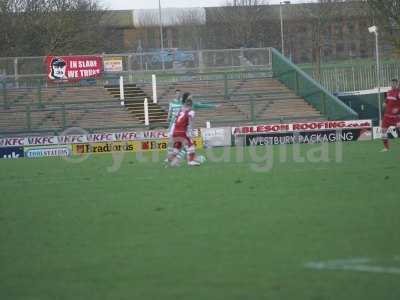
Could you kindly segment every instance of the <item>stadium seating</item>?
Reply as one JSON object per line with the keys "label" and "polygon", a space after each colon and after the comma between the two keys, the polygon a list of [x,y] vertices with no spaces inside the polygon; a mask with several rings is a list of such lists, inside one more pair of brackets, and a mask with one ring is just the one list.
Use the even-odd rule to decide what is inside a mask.
{"label": "stadium seating", "polygon": [[179,81],[159,83],[157,88],[158,98],[158,103],[154,105],[151,98],[152,92],[152,87],[150,83],[129,84],[125,86],[125,106],[120,105],[118,86],[54,86],[26,89],[7,89],[7,106],[0,105],[0,132],[51,130],[60,131],[65,127],[80,127],[91,130],[96,130],[135,127],[144,127],[143,99],[148,96],[149,100],[150,124],[159,127],[165,127],[169,102],[175,97],[175,90],[179,89],[183,92],[190,91],[194,96],[194,100],[206,103],[220,104],[218,108],[199,110],[196,115],[196,126],[203,127],[208,120],[215,126],[220,125],[249,124],[257,122],[287,122],[295,120],[324,119],[323,115],[304,100],[275,79],[267,77],[250,78],[223,80],[193,80],[189,78]]}
{"label": "stadium seating", "polygon": [[76,86],[70,87],[50,87],[39,89],[17,89],[7,90],[7,108],[3,106],[0,107],[0,132],[49,130],[50,132],[63,130],[64,127],[79,127],[90,130],[101,130],[104,128],[116,129],[130,127],[142,127],[142,122],[134,117],[123,107],[121,107],[120,102],[112,98],[102,86],[96,86],[80,87]]}
{"label": "stadium seating", "polygon": [[[178,89],[182,92],[190,91],[194,96],[194,100],[206,103],[213,103],[221,105],[218,109],[199,110],[196,115],[196,126],[205,126],[205,121],[210,121],[214,124],[229,125],[241,123],[246,124],[258,121],[268,122],[316,119],[323,119],[322,115],[302,98],[297,96],[291,91],[278,81],[272,78],[260,78],[237,80],[227,80],[226,88],[223,81],[204,80],[176,82],[168,84],[158,84],[158,97],[159,103],[164,109],[168,109],[168,104],[175,96],[175,90]],[[148,94],[152,93],[150,84],[143,84],[138,86]],[[228,91],[226,96],[225,87]]]}

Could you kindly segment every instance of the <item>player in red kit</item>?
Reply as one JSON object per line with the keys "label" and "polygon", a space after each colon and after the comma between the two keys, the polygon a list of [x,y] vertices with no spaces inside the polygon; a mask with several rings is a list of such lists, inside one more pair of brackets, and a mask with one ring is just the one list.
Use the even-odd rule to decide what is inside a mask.
{"label": "player in red kit", "polygon": [[400,91],[398,81],[397,79],[392,79],[392,86],[390,90],[386,93],[386,97],[384,109],[384,115],[382,125],[382,136],[384,147],[383,152],[389,151],[389,144],[388,137],[387,133],[390,126],[394,126],[399,129],[400,125]]}
{"label": "player in red kit", "polygon": [[172,129],[173,148],[173,152],[168,156],[168,161],[171,166],[178,166],[181,159],[180,154],[182,149],[185,148],[187,152],[187,157],[188,165],[193,166],[197,166],[201,164],[194,159],[196,158],[195,151],[195,147],[194,143],[191,138],[191,134],[193,127],[195,113],[192,109],[192,99],[187,99],[181,109],[177,115],[174,123]]}

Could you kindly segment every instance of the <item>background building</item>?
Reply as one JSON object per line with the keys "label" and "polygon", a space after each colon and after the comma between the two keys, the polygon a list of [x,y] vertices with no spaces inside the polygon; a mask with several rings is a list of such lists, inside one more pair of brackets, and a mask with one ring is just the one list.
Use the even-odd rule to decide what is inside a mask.
{"label": "background building", "polygon": [[[194,50],[201,49],[216,49],[270,47],[281,48],[280,21],[280,9],[282,9],[283,26],[285,47],[285,54],[297,63],[314,62],[319,55],[320,61],[329,61],[353,58],[361,58],[372,57],[374,53],[374,37],[368,33],[368,27],[375,22],[369,12],[365,2],[356,1],[326,4],[314,3],[281,5],[267,5],[248,7],[223,7],[180,9],[162,9],[162,22],[164,42],[164,48],[178,48]],[[160,28],[158,10],[109,11],[112,16],[109,26],[115,29],[113,38],[115,42],[112,51],[149,51],[160,48]],[[391,56],[396,54],[393,46],[390,42],[393,30],[382,27],[383,33],[381,44],[382,56]]]}

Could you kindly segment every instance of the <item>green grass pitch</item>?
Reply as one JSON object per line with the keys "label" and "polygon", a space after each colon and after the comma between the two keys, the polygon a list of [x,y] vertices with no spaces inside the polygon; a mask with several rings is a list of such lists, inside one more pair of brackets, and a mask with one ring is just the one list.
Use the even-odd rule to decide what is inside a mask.
{"label": "green grass pitch", "polygon": [[[243,162],[233,147],[224,154],[232,156],[230,161],[213,162],[209,160],[201,167],[164,168],[162,162],[138,162],[133,154],[125,154],[120,167],[114,172],[108,172],[114,158],[110,155],[96,155],[79,164],[60,159],[0,160],[0,300],[258,300],[262,299],[293,300],[400,300],[400,223],[400,142],[395,140],[389,153],[379,153],[381,142],[343,143],[342,158],[333,143],[323,150],[329,152],[322,162],[299,162],[293,159],[293,146],[272,148],[275,155],[268,160],[272,168],[267,172],[260,172],[261,159],[251,159],[251,147],[245,150]],[[312,269],[306,267],[306,263],[365,258],[370,261],[357,270],[348,267]],[[315,145],[301,145],[299,155],[316,155]],[[257,154],[265,151],[259,146]],[[278,151],[288,154],[279,157]]]}

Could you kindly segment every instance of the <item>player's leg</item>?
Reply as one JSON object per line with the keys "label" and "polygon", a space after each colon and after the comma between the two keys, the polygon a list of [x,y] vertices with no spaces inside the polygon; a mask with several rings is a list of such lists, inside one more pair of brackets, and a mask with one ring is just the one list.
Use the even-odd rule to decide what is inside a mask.
{"label": "player's leg", "polygon": [[389,144],[387,130],[388,132],[388,128],[386,128],[382,127],[382,139],[384,147],[384,148],[380,151],[385,152],[389,150]]}
{"label": "player's leg", "polygon": [[174,147],[172,151],[169,155],[168,157],[168,161],[171,167],[172,166],[179,166],[180,160],[178,157],[178,155],[182,147],[182,143],[178,142],[176,142],[175,144],[174,142]]}
{"label": "player's leg", "polygon": [[184,159],[185,159],[187,151],[186,152],[186,147],[182,147],[178,154],[176,155],[177,159],[181,160],[180,161]]}
{"label": "player's leg", "polygon": [[184,157],[188,157],[187,147],[182,147],[182,148],[179,154],[178,155],[182,160]]}
{"label": "player's leg", "polygon": [[400,137],[400,114],[396,116],[396,125],[395,125],[398,132],[398,137]]}
{"label": "player's leg", "polygon": [[391,116],[385,115],[382,122],[382,139],[384,147],[381,151],[381,152],[385,152],[389,150],[388,130],[388,129],[391,125],[392,121],[390,117]]}
{"label": "player's leg", "polygon": [[168,136],[167,153],[167,158],[166,156],[165,162],[169,162],[169,157],[173,154],[174,150],[174,144],[173,131],[172,126],[169,126],[168,131]]}
{"label": "player's leg", "polygon": [[187,136],[186,145],[187,157],[188,165],[191,166],[197,166],[201,164],[199,162],[195,160],[196,156],[195,149],[195,145],[193,141],[188,137]]}
{"label": "player's leg", "polygon": [[169,162],[171,166],[177,166],[179,165],[181,160],[182,160],[182,156],[181,153],[186,141],[185,142],[185,138],[180,135],[175,135],[177,136],[173,136],[173,149],[171,153],[169,154],[168,158],[168,162]]}
{"label": "player's leg", "polygon": [[167,158],[166,156],[165,162],[170,162],[170,159],[169,159],[174,153],[174,143],[172,135],[169,135],[168,139],[167,150]]}

